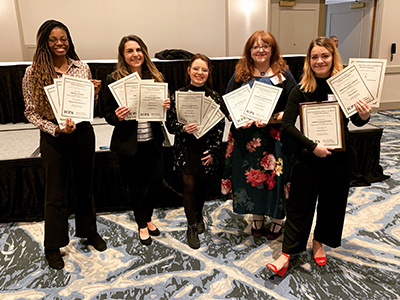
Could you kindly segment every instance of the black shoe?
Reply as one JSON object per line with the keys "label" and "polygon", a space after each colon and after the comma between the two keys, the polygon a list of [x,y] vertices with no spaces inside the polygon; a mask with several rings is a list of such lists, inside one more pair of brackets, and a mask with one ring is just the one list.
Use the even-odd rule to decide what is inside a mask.
{"label": "black shoe", "polygon": [[160,236],[160,232],[158,228],[154,229],[156,230],[152,230],[148,229],[148,231],[150,236]]}
{"label": "black shoe", "polygon": [[62,256],[59,249],[45,249],[45,257],[48,262],[49,266],[54,269],[60,270],[60,269],[64,268],[64,262],[62,258]]}
{"label": "black shoe", "polygon": [[94,237],[90,238],[87,239],[87,243],[88,245],[92,245],[96,250],[101,252],[106,250],[107,248],[106,242],[103,239],[97,232],[96,235]]}
{"label": "black shoe", "polygon": [[[139,229],[139,239],[142,244],[146,246],[149,246],[152,242],[152,238],[150,236],[146,239],[142,239],[140,235],[140,227]],[[150,235],[150,230],[149,233]]]}
{"label": "black shoe", "polygon": [[197,233],[200,234],[204,233],[205,229],[205,225],[203,215],[202,217],[202,213],[196,213],[196,223]]}
{"label": "black shoe", "polygon": [[[266,230],[265,235],[266,236],[268,240],[274,240],[278,238],[278,237],[282,235],[282,224],[276,223],[277,222],[272,222],[270,227]],[[277,231],[275,231],[275,228],[278,226],[280,226],[279,230]]]}
{"label": "black shoe", "polygon": [[192,224],[194,225],[189,225],[187,231],[187,241],[189,246],[194,249],[198,249],[200,247],[200,243],[196,226],[196,224]]}

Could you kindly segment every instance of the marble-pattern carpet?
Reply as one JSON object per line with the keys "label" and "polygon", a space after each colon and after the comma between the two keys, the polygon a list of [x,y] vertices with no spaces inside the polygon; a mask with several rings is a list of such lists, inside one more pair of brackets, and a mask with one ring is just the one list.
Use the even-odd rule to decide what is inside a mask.
{"label": "marble-pattern carpet", "polygon": [[201,236],[201,248],[195,251],[186,245],[186,220],[182,208],[156,209],[154,223],[162,230],[162,235],[155,238],[151,246],[147,247],[140,244],[137,229],[132,212],[105,214],[98,215],[98,230],[108,243],[108,249],[104,252],[98,252],[74,236],[75,226],[72,217],[70,221],[70,244],[61,250],[65,253],[65,268],[59,271],[49,268],[43,253],[43,222],[33,223],[10,223],[0,224],[0,300],[27,299],[253,299],[400,299],[400,228],[399,224],[400,198],[400,173],[399,169],[400,141],[398,133],[400,129],[400,111],[389,111],[382,113],[373,113],[371,124],[384,128],[381,147],[381,164],[385,174],[392,176],[383,182],[374,183],[370,186],[351,188],[343,236],[342,246],[336,249],[326,248],[328,263],[323,268],[313,263],[311,250],[302,253],[283,278],[275,276],[264,266],[279,255],[283,237],[268,242],[264,237],[255,240],[250,233],[250,220],[246,217],[233,213],[231,201],[224,202],[217,199],[206,203],[205,214],[207,229]]}

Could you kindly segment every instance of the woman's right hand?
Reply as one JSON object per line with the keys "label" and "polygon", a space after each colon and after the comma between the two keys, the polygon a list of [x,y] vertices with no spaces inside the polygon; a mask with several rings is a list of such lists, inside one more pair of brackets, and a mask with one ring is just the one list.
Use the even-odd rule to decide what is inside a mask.
{"label": "woman's right hand", "polygon": [[69,134],[75,131],[76,127],[76,125],[74,121],[73,122],[71,118],[67,118],[66,121],[65,127],[62,129],[59,127],[57,127],[55,131],[58,133],[64,133]]}
{"label": "woman's right hand", "polygon": [[318,157],[323,158],[327,156],[327,155],[331,155],[332,153],[331,151],[335,149],[331,147],[326,147],[322,145],[318,144],[313,151],[314,154]]}
{"label": "woman's right hand", "polygon": [[124,106],[122,106],[118,107],[115,111],[116,116],[117,116],[119,121],[123,121],[128,114],[130,113],[130,109],[128,107]]}
{"label": "woman's right hand", "polygon": [[191,124],[187,124],[182,127],[182,130],[187,133],[192,134],[196,132],[197,130],[198,129],[196,124],[194,123],[189,123]]}

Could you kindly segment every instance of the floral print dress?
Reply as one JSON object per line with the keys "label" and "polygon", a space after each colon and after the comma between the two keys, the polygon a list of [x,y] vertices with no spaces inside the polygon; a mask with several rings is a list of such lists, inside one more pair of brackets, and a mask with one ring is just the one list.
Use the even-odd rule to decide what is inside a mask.
{"label": "floral print dress", "polygon": [[234,212],[242,214],[248,214],[267,215],[276,219],[283,219],[285,216],[285,201],[290,183],[288,183],[288,178],[283,174],[287,171],[284,165],[284,158],[280,136],[281,130],[280,124],[271,124],[259,129],[253,124],[250,128],[246,129],[241,128],[237,129],[232,124],[225,155],[225,167],[223,173],[221,190],[223,199],[233,199],[233,208]]}

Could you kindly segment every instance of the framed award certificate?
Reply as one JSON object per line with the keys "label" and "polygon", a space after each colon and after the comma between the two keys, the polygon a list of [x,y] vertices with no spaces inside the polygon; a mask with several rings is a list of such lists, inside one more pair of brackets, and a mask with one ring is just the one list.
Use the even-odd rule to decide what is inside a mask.
{"label": "framed award certificate", "polygon": [[300,103],[300,125],[301,131],[306,137],[315,142],[324,146],[333,148],[337,151],[345,151],[343,118],[340,106],[338,102],[307,102],[305,103]]}

